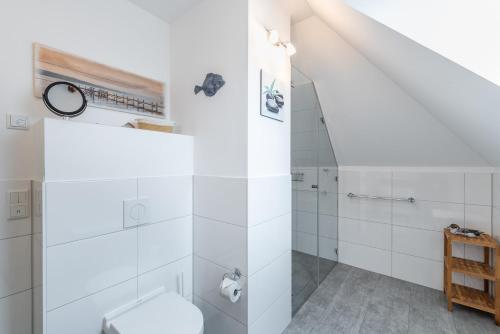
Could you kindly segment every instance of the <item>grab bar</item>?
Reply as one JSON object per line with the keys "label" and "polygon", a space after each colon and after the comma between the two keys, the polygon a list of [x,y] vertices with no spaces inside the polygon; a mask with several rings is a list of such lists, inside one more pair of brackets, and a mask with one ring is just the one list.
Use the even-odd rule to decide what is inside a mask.
{"label": "grab bar", "polygon": [[417,200],[413,197],[405,198],[394,198],[377,196],[361,195],[357,195],[353,193],[349,193],[346,195],[350,198],[354,198],[371,199],[391,200],[396,201],[406,201],[410,203],[413,203]]}

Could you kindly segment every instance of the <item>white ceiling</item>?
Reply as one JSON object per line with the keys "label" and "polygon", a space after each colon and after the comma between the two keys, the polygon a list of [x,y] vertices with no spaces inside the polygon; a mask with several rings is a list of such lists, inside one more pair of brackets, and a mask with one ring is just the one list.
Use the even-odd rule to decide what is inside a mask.
{"label": "white ceiling", "polygon": [[128,0],[147,11],[163,20],[169,23],[186,12],[202,0]]}
{"label": "white ceiling", "polygon": [[500,88],[494,84],[400,34],[356,11],[341,1],[335,0],[309,0],[311,7],[334,30],[358,50],[372,63],[385,73],[404,90],[427,109],[431,115],[476,152],[492,166],[500,167]]}
{"label": "white ceiling", "polygon": [[359,52],[350,45],[320,19],[314,16],[294,25],[292,29],[292,40],[299,52],[293,56],[292,63],[314,81],[339,165],[346,166],[358,165],[375,166],[484,166],[488,164],[446,127],[438,121],[417,101],[410,96],[387,75],[371,63]]}

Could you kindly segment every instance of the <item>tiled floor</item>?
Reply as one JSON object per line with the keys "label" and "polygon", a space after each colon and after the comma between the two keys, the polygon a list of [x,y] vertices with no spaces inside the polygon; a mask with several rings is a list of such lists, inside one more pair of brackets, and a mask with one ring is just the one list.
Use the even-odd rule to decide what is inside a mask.
{"label": "tiled floor", "polygon": [[453,313],[448,312],[445,298],[442,292],[378,274],[344,265],[339,263],[297,313],[283,334],[309,334],[362,333],[411,333],[417,334],[448,333],[467,334],[500,333],[500,327],[495,327],[493,318],[488,314],[455,305]]}
{"label": "tiled floor", "polygon": [[[295,314],[297,311],[305,302],[314,291],[316,289],[318,280],[318,273],[319,275],[319,281],[322,281],[325,276],[331,271],[336,264],[336,262],[321,258],[314,256],[293,250],[292,255],[292,314]],[[318,271],[318,263],[319,265],[319,274]]]}

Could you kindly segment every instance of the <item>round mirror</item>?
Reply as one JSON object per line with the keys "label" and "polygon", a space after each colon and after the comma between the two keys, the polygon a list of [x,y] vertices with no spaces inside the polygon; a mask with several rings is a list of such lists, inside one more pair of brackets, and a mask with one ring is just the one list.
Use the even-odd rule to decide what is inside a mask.
{"label": "round mirror", "polygon": [[43,94],[43,100],[48,109],[59,116],[66,117],[75,117],[83,113],[87,106],[87,102],[84,94],[82,90],[74,84],[67,82],[55,82],[48,85]]}

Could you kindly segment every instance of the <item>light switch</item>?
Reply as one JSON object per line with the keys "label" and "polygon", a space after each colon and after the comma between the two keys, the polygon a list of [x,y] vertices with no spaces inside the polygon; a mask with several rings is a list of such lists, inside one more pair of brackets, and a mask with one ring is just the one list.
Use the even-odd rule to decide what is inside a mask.
{"label": "light switch", "polygon": [[123,214],[124,222],[124,227],[127,228],[149,223],[149,219],[150,203],[149,198],[141,198],[137,199],[129,200],[124,200],[124,210]]}
{"label": "light switch", "polygon": [[8,190],[8,197],[9,201],[7,211],[9,214],[9,219],[17,219],[28,218],[30,215],[30,190]]}
{"label": "light switch", "polygon": [[7,115],[7,128],[11,129],[24,130],[28,130],[29,128],[29,120],[28,116],[20,115]]}
{"label": "light switch", "polygon": [[17,204],[19,200],[19,193],[17,192],[9,192],[10,204]]}
{"label": "light switch", "polygon": [[19,192],[18,195],[18,203],[19,203],[23,204],[28,203],[28,192],[22,191],[24,192]]}
{"label": "light switch", "polygon": [[14,219],[27,218],[28,216],[28,209],[27,205],[11,205],[10,208],[10,219]]}

